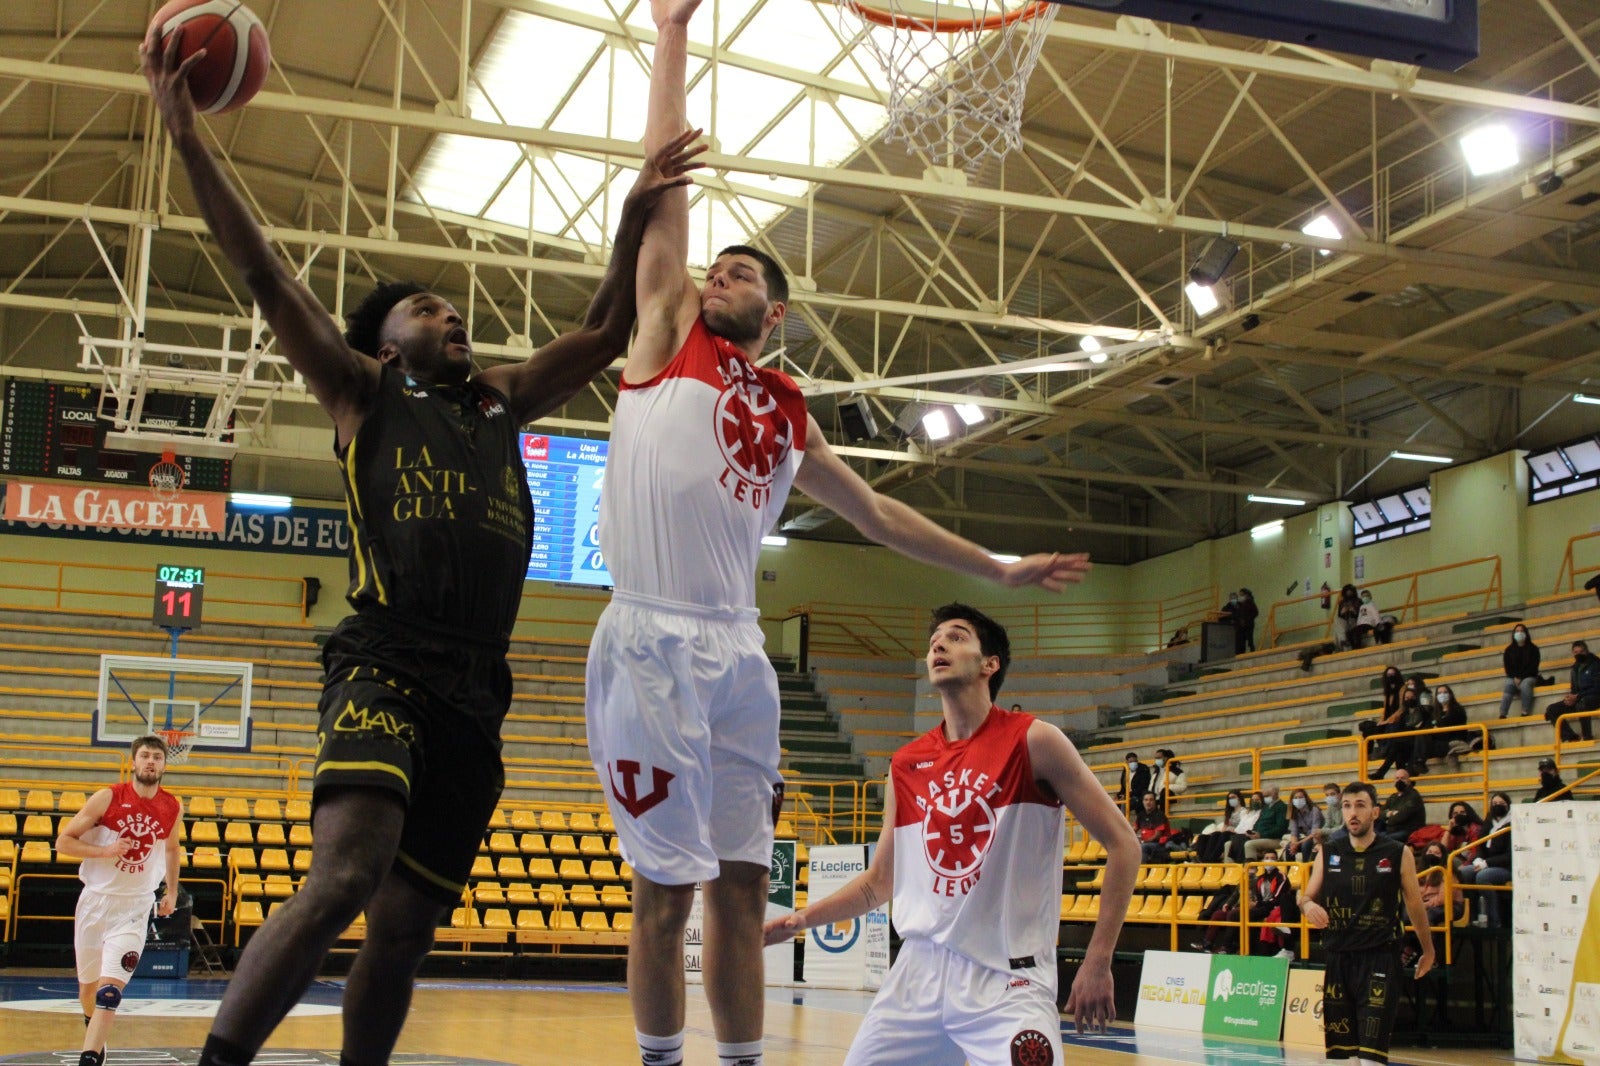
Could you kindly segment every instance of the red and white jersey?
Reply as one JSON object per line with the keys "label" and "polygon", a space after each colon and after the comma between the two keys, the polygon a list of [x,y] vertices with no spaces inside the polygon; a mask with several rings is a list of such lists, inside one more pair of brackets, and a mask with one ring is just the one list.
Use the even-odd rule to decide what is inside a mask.
{"label": "red and white jersey", "polygon": [[755,367],[733,343],[714,335],[699,318],[671,363],[647,383],[621,384],[600,505],[599,537],[605,562],[617,589],[670,601],[713,607],[754,607],[754,577],[761,539],[776,523],[804,454],[808,414],[796,384],[782,372]]}
{"label": "red and white jersey", "polygon": [[119,858],[88,858],[80,863],[79,876],[86,887],[107,896],[151,896],[165,876],[165,848],[178,845],[170,839],[179,817],[180,805],[174,796],[160,788],[149,800],[140,796],[130,781],[112,786],[110,804],[99,822],[80,838],[85,844],[100,846],[111,844],[120,837],[133,840],[135,845]]}
{"label": "red and white jersey", "polygon": [[903,938],[923,938],[986,967],[1004,972],[1025,965],[1021,960],[1054,960],[1059,928],[1064,832],[1063,806],[1040,789],[1034,778],[1026,740],[1033,716],[992,708],[983,725],[967,740],[948,742],[941,724],[897,752],[890,767],[895,800],[893,922]]}

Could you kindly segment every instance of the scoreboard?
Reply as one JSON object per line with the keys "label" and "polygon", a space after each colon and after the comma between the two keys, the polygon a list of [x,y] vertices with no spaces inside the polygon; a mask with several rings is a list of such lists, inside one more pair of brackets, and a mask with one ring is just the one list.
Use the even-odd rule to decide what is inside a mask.
{"label": "scoreboard", "polygon": [[[106,435],[111,423],[99,417],[100,390],[92,385],[15,379],[5,381],[3,418],[0,422],[0,473],[17,476],[146,485],[151,467],[162,460],[159,455],[106,447]],[[176,393],[149,393],[144,400],[143,425],[169,424],[175,429],[201,429],[207,424],[214,398]],[[176,460],[185,471],[185,489],[226,492],[231,486],[231,460],[178,455]]]}
{"label": "scoreboard", "polygon": [[522,453],[535,516],[533,547],[526,578],[609,587],[613,583],[601,555],[598,532],[599,508],[609,442],[538,434],[521,435]]}

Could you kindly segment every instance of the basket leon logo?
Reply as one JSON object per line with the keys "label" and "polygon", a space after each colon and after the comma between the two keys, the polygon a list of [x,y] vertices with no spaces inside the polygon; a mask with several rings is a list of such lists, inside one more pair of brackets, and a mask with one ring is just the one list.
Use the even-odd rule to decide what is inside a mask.
{"label": "basket leon logo", "polygon": [[116,861],[117,868],[125,872],[137,872],[142,870],[154,846],[159,838],[159,824],[144,813],[135,813],[122,819],[116,826],[117,835],[133,841],[133,846]]}
{"label": "basket leon logo", "polygon": [[788,457],[793,445],[793,430],[776,399],[760,378],[756,370],[743,360],[730,358],[718,344],[718,373],[725,386],[718,397],[713,414],[716,439],[727,467],[717,481],[730,490],[735,500],[748,503],[753,509],[760,510],[770,500],[773,477]]}
{"label": "basket leon logo", "polygon": [[1054,1059],[1053,1050],[1048,1038],[1041,1031],[1029,1029],[1018,1033],[1010,1043],[1010,1056],[1013,1066],[1052,1066]]}
{"label": "basket leon logo", "polygon": [[956,786],[924,802],[923,841],[927,861],[934,873],[933,892],[939,896],[967,895],[980,878],[983,860],[994,835],[996,817],[987,797],[975,787]]}

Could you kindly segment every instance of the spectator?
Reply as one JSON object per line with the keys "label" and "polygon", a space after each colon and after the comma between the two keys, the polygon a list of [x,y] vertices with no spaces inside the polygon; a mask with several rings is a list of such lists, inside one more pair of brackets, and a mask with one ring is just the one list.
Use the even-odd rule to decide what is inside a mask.
{"label": "spectator", "polygon": [[1355,586],[1347,583],[1341,589],[1339,600],[1335,605],[1335,615],[1333,623],[1333,635],[1336,648],[1341,651],[1350,649],[1355,646],[1352,642],[1354,636],[1353,631],[1360,613],[1360,598]]}
{"label": "spectator", "polygon": [[1309,861],[1309,854],[1302,855],[1302,851],[1308,853],[1314,841],[1313,834],[1325,825],[1324,814],[1321,808],[1312,803],[1306,790],[1302,788],[1292,790],[1288,817],[1289,821],[1287,838],[1284,845],[1285,858],[1291,861],[1300,858]]}
{"label": "spectator", "polygon": [[1154,783],[1152,790],[1156,793],[1160,805],[1165,809],[1170,802],[1171,797],[1183,794],[1188,788],[1187,775],[1171,749],[1159,749],[1156,754],[1153,773]]}
{"label": "spectator", "polygon": [[1323,810],[1324,822],[1322,832],[1313,834],[1313,838],[1302,845],[1302,858],[1309,862],[1323,843],[1339,840],[1348,836],[1348,831],[1344,825],[1341,803],[1342,788],[1339,784],[1330,782],[1324,786],[1325,804]]}
{"label": "spectator", "polygon": [[1407,769],[1401,768],[1396,771],[1394,784],[1395,792],[1383,803],[1379,835],[1404,843],[1408,842],[1412,833],[1427,823],[1425,803],[1415,788]]}
{"label": "spectator", "polygon": [[[1532,799],[1533,802],[1540,802],[1552,795],[1562,792],[1567,786],[1561,777],[1555,760],[1548,756],[1541,759],[1538,764],[1540,783]],[[1571,798],[1569,793],[1565,798]]]}
{"label": "spectator", "polygon": [[1265,800],[1262,791],[1256,791],[1246,797],[1246,806],[1240,816],[1234,836],[1225,846],[1224,861],[1240,862],[1244,855],[1244,846],[1255,834],[1255,829],[1264,807]]}
{"label": "spectator", "polygon": [[1153,792],[1145,792],[1142,797],[1140,809],[1134,814],[1132,822],[1141,843],[1141,864],[1169,863],[1171,858],[1168,846],[1173,840],[1173,832],[1166,815]]}
{"label": "spectator", "polygon": [[[1424,757],[1443,755],[1452,760],[1471,750],[1471,734],[1469,730],[1461,729],[1456,731],[1418,738],[1422,743],[1415,746],[1419,754]],[[1441,683],[1436,690],[1436,697],[1431,723],[1433,727],[1439,728],[1468,725],[1465,708],[1453,697],[1453,691],[1449,685]]]}
{"label": "spectator", "polygon": [[1185,645],[1190,642],[1189,632],[1187,626],[1180,626],[1173,634],[1166,646],[1168,648],[1173,648]]}
{"label": "spectator", "polygon": [[[1506,885],[1512,883],[1512,851],[1510,835],[1510,796],[1503,792],[1491,794],[1489,819],[1485,828],[1484,841],[1471,852],[1462,856],[1463,860],[1456,868],[1457,881],[1465,885],[1492,886]],[[1482,892],[1473,894],[1477,897],[1477,925],[1499,929],[1505,924],[1511,910],[1509,893]],[[1497,836],[1493,835],[1501,829],[1507,830]]]}
{"label": "spectator", "polygon": [[1363,589],[1360,593],[1360,604],[1355,625],[1351,632],[1353,646],[1360,647],[1366,635],[1371,634],[1376,644],[1388,644],[1392,639],[1392,632],[1396,621],[1391,617],[1383,616],[1373,601],[1371,592]]}
{"label": "spectator", "polygon": [[1022,713],[1022,707],[1020,703],[1013,703],[1010,708],[1011,713]]}
{"label": "spectator", "polygon": [[1288,817],[1288,805],[1279,799],[1279,789],[1276,784],[1268,783],[1262,787],[1261,792],[1265,801],[1253,828],[1245,835],[1244,854],[1246,861],[1258,861],[1279,851],[1289,830]]}
{"label": "spectator", "polygon": [[1230,790],[1224,798],[1219,816],[1202,830],[1195,842],[1195,857],[1198,862],[1212,863],[1223,861],[1229,845],[1235,837],[1238,824],[1245,808],[1243,798],[1239,790]]}
{"label": "spectator", "polygon": [[[1398,729],[1401,718],[1401,702],[1404,679],[1398,666],[1390,665],[1385,668],[1381,677],[1381,694],[1382,706],[1376,718],[1363,720],[1358,727],[1362,735],[1369,738],[1368,760],[1380,757],[1381,743],[1375,739],[1385,733]],[[1339,799],[1335,797],[1333,807],[1336,813],[1339,808]]]}
{"label": "spectator", "polygon": [[[1444,888],[1444,876],[1447,853],[1443,843],[1435,842],[1425,846],[1418,862],[1420,888],[1430,930],[1464,917],[1466,905],[1464,894],[1459,886],[1454,888],[1448,900]],[[1401,965],[1408,969],[1414,965],[1421,953],[1420,930],[1408,931],[1402,941]],[[1436,933],[1433,933],[1436,954],[1441,950]]]}
{"label": "spectator", "polygon": [[1236,632],[1236,653],[1240,654],[1255,650],[1254,630],[1259,613],[1259,609],[1254,600],[1252,590],[1242,587],[1237,594],[1237,605],[1233,615]]}
{"label": "spectator", "polygon": [[1584,583],[1583,588],[1595,592],[1598,600],[1600,597],[1600,574],[1597,574]]}
{"label": "spectator", "polygon": [[[1427,727],[1432,721],[1432,695],[1420,674],[1415,674],[1406,680],[1401,690],[1398,720],[1384,731],[1390,733],[1403,732]],[[1373,776],[1374,781],[1383,779],[1391,767],[1397,764],[1409,768],[1416,765],[1417,737],[1403,736],[1383,742],[1381,750],[1385,759]],[[1425,764],[1420,767],[1425,772]]]}
{"label": "spectator", "polygon": [[1482,837],[1485,831],[1484,825],[1471,805],[1463,801],[1455,801],[1450,807],[1440,840],[1447,852],[1452,852],[1475,842]]}
{"label": "spectator", "polygon": [[1528,628],[1519,622],[1513,629],[1507,646],[1503,652],[1503,666],[1505,677],[1498,717],[1506,720],[1513,697],[1520,695],[1522,716],[1533,714],[1534,690],[1538,680],[1541,663],[1540,649],[1532,640]]}
{"label": "spectator", "polygon": [[[1562,714],[1600,709],[1600,660],[1590,653],[1586,641],[1578,640],[1572,644],[1573,661],[1569,690],[1562,700],[1552,704],[1546,709],[1545,718],[1554,724]],[[1592,718],[1586,717],[1574,720],[1584,740],[1592,740]],[[1561,723],[1561,736],[1564,741],[1574,741],[1579,738],[1571,723]]]}
{"label": "spectator", "polygon": [[[1238,886],[1230,884],[1222,887],[1205,903],[1197,917],[1201,923],[1237,923],[1240,915]],[[1200,935],[1188,945],[1192,950],[1211,953],[1225,951],[1225,947],[1218,946],[1233,932],[1233,924],[1207,925]]]}
{"label": "spectator", "polygon": [[[1262,867],[1252,881],[1248,912],[1252,932],[1251,954],[1270,954],[1275,951],[1279,957],[1293,958],[1293,951],[1287,947],[1291,926],[1299,922],[1299,912],[1295,900],[1295,892],[1284,869],[1276,866]],[[1240,918],[1238,887],[1228,886],[1217,893],[1200,914],[1200,920],[1232,923]],[[1204,951],[1226,951],[1236,941],[1236,928],[1231,925],[1213,925],[1208,928],[1201,938],[1189,944],[1192,949]]]}
{"label": "spectator", "polygon": [[1136,752],[1128,752],[1125,758],[1125,764],[1119,789],[1115,797],[1130,814],[1134,813],[1139,797],[1150,791],[1151,781],[1151,770],[1149,766],[1140,762]]}

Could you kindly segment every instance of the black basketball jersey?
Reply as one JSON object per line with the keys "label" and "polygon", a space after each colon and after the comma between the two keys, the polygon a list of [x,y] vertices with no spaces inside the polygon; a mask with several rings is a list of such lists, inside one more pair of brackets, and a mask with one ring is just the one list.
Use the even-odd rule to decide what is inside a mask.
{"label": "black basketball jersey", "polygon": [[1364,850],[1355,849],[1347,836],[1325,844],[1321,902],[1330,917],[1324,934],[1324,947],[1330,951],[1362,951],[1395,947],[1399,937],[1399,901],[1401,897],[1403,843],[1379,836]]}
{"label": "black basketball jersey", "polygon": [[404,373],[384,365],[376,396],[361,426],[341,457],[351,532],[349,603],[357,608],[384,607],[402,621],[500,642],[509,638],[521,597],[532,544],[533,510],[519,447],[519,431],[503,393],[474,381],[454,386],[412,384]]}

